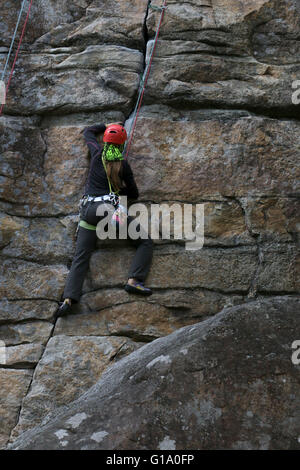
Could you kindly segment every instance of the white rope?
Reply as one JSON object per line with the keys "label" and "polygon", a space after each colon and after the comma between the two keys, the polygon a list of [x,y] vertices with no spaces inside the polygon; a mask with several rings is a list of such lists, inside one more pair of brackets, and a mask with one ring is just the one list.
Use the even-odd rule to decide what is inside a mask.
{"label": "white rope", "polygon": [[13,46],[16,36],[17,32],[20,22],[21,18],[26,2],[26,0],[23,0],[19,14],[13,37],[11,43],[4,68],[1,77],[1,81],[4,81],[4,79],[6,71],[9,61]]}

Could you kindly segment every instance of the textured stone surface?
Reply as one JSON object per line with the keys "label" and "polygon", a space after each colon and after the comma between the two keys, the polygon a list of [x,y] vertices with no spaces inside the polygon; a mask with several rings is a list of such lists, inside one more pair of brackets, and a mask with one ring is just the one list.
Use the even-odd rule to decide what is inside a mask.
{"label": "textured stone surface", "polygon": [[[284,67],[261,62],[252,57],[240,57],[223,55],[217,48],[204,45],[191,41],[166,41],[162,40],[159,46],[154,71],[151,75],[147,92],[147,102],[160,99],[164,104],[171,104],[177,106],[207,106],[226,107],[230,103],[232,107],[241,108],[247,107],[251,109],[289,108],[291,104],[291,78],[296,80],[299,72],[299,65],[288,65]],[[152,43],[148,43],[150,55]]]}
{"label": "textured stone surface", "polygon": [[[5,362],[2,362],[1,365],[5,365],[11,367],[30,367],[34,368],[37,363],[38,363],[40,359],[44,349],[42,345],[36,343],[24,344],[16,346],[6,347]],[[32,337],[33,341],[35,339]]]}
{"label": "textured stone surface", "polygon": [[[143,37],[142,33],[147,4],[148,0],[133,0],[129,1],[117,0],[112,3],[107,0],[98,0],[90,2],[84,1],[85,5],[81,4],[76,6],[68,4],[63,6],[63,13],[67,10],[77,10],[80,5],[86,13],[77,21],[70,22],[70,25],[61,25],[60,8],[60,4],[55,6],[54,13],[50,19],[53,23],[54,28],[49,32],[49,26],[46,34],[40,37],[36,44],[39,46],[50,45],[54,46],[73,45],[81,45],[87,43],[115,43],[132,47],[142,47],[143,43]],[[48,18],[48,12],[47,2],[44,2],[42,12]]]}
{"label": "textured stone surface", "polygon": [[47,202],[46,190],[42,172],[43,164],[43,159],[46,148],[40,132],[36,125],[36,120],[28,118],[19,118],[15,117],[1,116],[0,121],[1,169],[1,186],[0,193],[2,201],[16,205],[24,205],[28,208],[37,204],[45,208]]}
{"label": "textured stone surface", "polygon": [[137,340],[151,340],[161,336],[166,335],[186,324],[190,324],[193,321],[186,315],[181,315],[176,312],[163,306],[139,301],[133,301],[123,304],[114,306],[100,311],[96,313],[87,313],[60,319],[53,334],[83,335],[107,335],[128,336]]}
{"label": "textured stone surface", "polygon": [[299,249],[288,245],[274,246],[263,248],[262,253],[263,261],[260,267],[258,277],[259,289],[262,291],[272,291],[278,292],[282,291],[289,292],[299,292],[300,286],[300,266]]}
{"label": "textured stone surface", "polygon": [[0,338],[4,341],[6,345],[16,345],[25,343],[38,342],[36,343],[46,344],[53,327],[52,323],[37,321],[32,322],[28,322],[17,324],[9,324],[0,326]]}
{"label": "textured stone surface", "polygon": [[[74,251],[79,198],[83,193],[89,165],[89,155],[82,133],[83,127],[97,123],[124,122],[129,131],[141,76],[153,43],[159,12],[147,7],[149,0],[73,0],[43,0],[34,2],[0,122],[0,242],[1,258],[0,289],[0,340],[7,341],[7,364],[0,367],[5,385],[0,394],[6,418],[1,421],[1,443],[5,443],[21,415],[19,430],[35,425],[50,411],[78,397],[99,379],[105,369],[121,356],[160,336],[170,335],[176,329],[212,317],[225,307],[237,306],[257,297],[260,303],[271,296],[299,295],[299,159],[300,139],[299,106],[292,103],[293,81],[299,79],[300,4],[298,0],[194,0],[187,2],[169,0],[128,159],[140,189],[140,201],[149,207],[151,203],[204,203],[204,249],[194,252],[185,251],[184,240],[155,238],[154,258],[147,284],[153,288],[153,296],[144,300],[122,290],[134,251],[127,242],[98,242],[84,286],[84,294],[69,316],[54,323],[53,316],[61,296]],[[277,437],[268,443],[268,429],[252,441],[245,438],[244,429],[260,428],[260,415],[264,420],[264,392],[269,386],[270,375],[261,375],[252,387],[256,412],[247,409],[241,429],[231,414],[237,401],[228,408],[224,423],[243,430],[231,445],[235,448],[289,447],[291,440]],[[6,0],[1,7],[0,34],[0,74],[7,55],[21,1]],[[268,412],[268,423],[279,422],[276,400],[282,402],[281,375],[276,372],[272,398],[273,414]],[[170,434],[156,437],[155,445],[162,448],[173,444]],[[203,416],[216,416],[208,404],[203,403],[193,423]],[[244,324],[236,328],[235,337],[243,341]],[[287,410],[285,423],[287,436],[293,427]],[[235,381],[226,388],[229,398],[235,390]],[[69,395],[63,390],[69,381],[72,385]],[[220,351],[216,338],[212,350]],[[155,422],[156,404],[150,414]],[[96,440],[102,436],[100,429],[95,431]],[[214,446],[217,438],[215,433],[209,445]],[[30,391],[28,385],[33,371],[34,377]],[[259,324],[253,324],[253,331],[261,330]],[[229,339],[223,349],[231,351]],[[152,0],[153,5],[160,5],[162,0]],[[12,55],[5,79],[14,60]],[[6,394],[15,387],[16,395]],[[228,378],[233,374],[228,365]]]}
{"label": "textured stone surface", "polygon": [[61,335],[55,337],[50,340],[36,369],[30,390],[23,402],[19,423],[14,431],[14,435],[37,424],[50,412],[61,406],[74,400],[96,383],[105,369],[123,356],[139,347],[139,343],[134,343],[126,337],[110,337],[92,336],[88,337],[78,336],[69,337]]}
{"label": "textured stone surface", "polygon": [[[163,25],[155,63],[155,67],[148,84],[147,96],[180,106],[184,105],[205,105],[267,108],[289,108],[291,104],[290,82],[296,79],[299,69],[299,45],[297,39],[300,30],[299,17],[299,1],[290,0],[283,2],[262,0],[244,1],[226,0],[197,1],[189,3],[183,3],[171,0],[168,4],[167,14]],[[155,13],[150,11],[148,18],[148,25],[150,36],[154,36],[155,22]],[[161,3],[157,0],[155,4]]]}
{"label": "textured stone surface", "polygon": [[140,117],[136,132],[136,136],[132,150],[133,154],[130,159],[137,175],[137,181],[143,189],[142,198],[158,201],[162,200],[174,200],[199,202],[203,199],[240,196],[280,196],[285,194],[296,195],[299,191],[299,171],[298,158],[300,137],[299,124],[293,121],[281,121],[258,117],[246,117],[227,120],[211,119],[198,122],[188,122],[146,117]]}
{"label": "textured stone surface", "polygon": [[[23,55],[22,74],[17,73],[12,88],[14,92],[14,99],[7,98],[7,108],[10,112],[35,113],[42,113],[59,109],[64,113],[92,110],[96,108],[103,110],[113,107],[117,107],[122,111],[128,112],[132,104],[132,100],[139,81],[139,75],[142,70],[143,56],[141,52],[118,46],[103,45],[99,46],[87,46],[84,51],[73,54],[71,49],[71,54],[57,54],[53,61],[53,55],[41,55],[35,54],[29,58]],[[32,101],[32,92],[39,98]],[[125,80],[127,87],[122,86]]]}
{"label": "textured stone surface", "polygon": [[21,401],[27,392],[32,376],[32,371],[26,370],[0,369],[0,382],[1,386],[0,409],[0,448],[4,448],[9,438],[10,431],[15,425],[18,417],[18,413],[21,405]]}
{"label": "textured stone surface", "polygon": [[[193,287],[200,287],[212,289],[218,289],[229,292],[242,291],[247,292],[256,268],[257,262],[256,249],[251,247],[232,249],[204,249],[193,252],[188,251],[181,247],[167,246],[156,247],[151,269],[148,279],[148,285],[156,288]],[[116,286],[124,284],[134,250],[119,248],[118,257],[112,265],[109,261],[113,254],[114,248],[108,248],[94,252],[90,264],[90,273],[85,284],[85,290],[109,286]],[[105,270],[100,268],[106,266]]]}
{"label": "textured stone surface", "polygon": [[242,203],[245,210],[246,216],[250,227],[251,233],[258,235],[261,241],[291,241],[296,238],[299,232],[300,214],[300,202],[298,197],[292,198],[284,197],[286,198],[269,198],[267,199],[251,198],[242,199]]}
{"label": "textured stone surface", "polygon": [[239,203],[234,201],[230,201],[225,203],[220,202],[220,203],[207,202],[204,206],[205,223],[204,225],[205,245],[226,245],[226,246],[242,244],[253,244],[254,240],[249,233],[244,215],[243,209]]}
{"label": "textured stone surface", "polygon": [[[72,215],[68,218],[57,219],[55,218],[48,218],[28,219],[14,218],[11,224],[19,224],[15,230],[9,232],[8,236],[10,237],[9,241],[2,251],[3,255],[45,263],[45,262],[65,262],[66,258],[72,259],[75,247],[75,243],[73,228],[75,225],[72,220]],[[4,234],[8,233],[7,226],[4,230]]]}
{"label": "textured stone surface", "polygon": [[[28,23],[28,27],[26,35],[24,38],[24,43],[30,43],[40,36],[61,23],[71,23],[79,19],[85,13],[85,9],[90,2],[87,0],[76,0],[71,4],[66,0],[50,0],[52,1],[41,0],[38,6],[33,3]],[[13,0],[7,0],[2,7],[2,14],[3,22],[1,22],[1,44],[9,45],[9,40],[11,39],[15,26],[16,16],[18,13],[20,5]],[[25,11],[27,11],[28,5],[25,5]],[[18,31],[18,38],[20,33]]]}
{"label": "textured stone surface", "polygon": [[[143,302],[160,305],[171,309],[174,314],[186,319],[192,317],[203,317],[217,313],[225,306],[230,306],[243,302],[243,297],[238,295],[225,295],[215,292],[203,289],[182,289],[178,288],[174,289],[169,288],[165,290],[155,290],[150,298],[142,300]],[[83,295],[78,305],[74,306],[73,313],[85,313],[97,311],[107,310],[111,307],[121,304],[125,304],[136,299],[133,295],[129,294],[122,289],[114,288],[109,289],[100,289]]]}
{"label": "textured stone surface", "polygon": [[[254,302],[224,310],[211,319],[179,330],[168,336],[154,341],[133,353],[105,372],[100,381],[80,398],[67,407],[60,409],[46,419],[42,425],[20,436],[13,445],[13,449],[177,449],[299,449],[299,422],[298,418],[299,400],[299,367],[291,362],[291,345],[299,329],[299,299],[284,297]],[[79,426],[72,424],[79,416],[82,418]]]}
{"label": "textured stone surface", "polygon": [[19,300],[21,301],[4,299],[0,301],[0,323],[2,324],[6,322],[12,323],[16,323],[20,321],[36,319],[41,320],[51,320],[53,317],[53,315],[57,308],[57,303],[45,300]]}
{"label": "textured stone surface", "polygon": [[52,265],[46,266],[35,263],[23,261],[16,261],[8,258],[3,261],[2,266],[0,294],[10,300],[16,298],[30,299],[35,298],[47,298],[51,300],[59,300],[63,290],[65,279],[68,271],[64,265]]}

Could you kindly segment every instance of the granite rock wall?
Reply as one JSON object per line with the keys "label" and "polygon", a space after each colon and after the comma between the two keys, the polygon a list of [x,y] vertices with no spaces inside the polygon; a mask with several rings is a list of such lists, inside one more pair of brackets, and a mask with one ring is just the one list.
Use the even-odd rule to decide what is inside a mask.
{"label": "granite rock wall", "polygon": [[[0,124],[0,225],[1,229],[0,338],[6,345],[6,363],[1,364],[0,447],[37,424],[50,412],[77,399],[101,378],[104,370],[147,343],[213,316],[223,309],[252,301],[299,295],[299,163],[300,141],[299,106],[292,104],[292,82],[300,77],[300,6],[298,0],[215,0],[169,1],[129,157],[140,191],[140,203],[205,204],[204,247],[197,251],[187,251],[182,240],[155,240],[154,258],[147,284],[155,291],[149,299],[139,299],[122,290],[134,249],[125,241],[101,242],[92,256],[82,298],[72,315],[54,322],[53,315],[58,305],[74,252],[78,205],[89,166],[89,155],[81,132],[85,126],[101,122],[123,121],[129,126],[136,101],[140,79],[150,54],[159,14],[146,0],[77,0],[72,2],[53,0],[34,3]],[[7,0],[3,8],[0,26],[0,64],[4,64],[21,2]]]}

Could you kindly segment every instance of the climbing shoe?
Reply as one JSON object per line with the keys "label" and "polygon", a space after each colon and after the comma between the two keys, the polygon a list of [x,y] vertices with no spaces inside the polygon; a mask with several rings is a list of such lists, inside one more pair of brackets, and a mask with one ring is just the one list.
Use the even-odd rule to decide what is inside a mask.
{"label": "climbing shoe", "polygon": [[136,282],[133,284],[128,284],[128,282],[125,286],[125,290],[129,293],[139,294],[142,295],[147,296],[152,294],[152,290],[144,286],[142,282]]}
{"label": "climbing shoe", "polygon": [[55,314],[55,319],[65,316],[71,313],[71,303],[65,300],[64,302],[61,302],[59,307]]}

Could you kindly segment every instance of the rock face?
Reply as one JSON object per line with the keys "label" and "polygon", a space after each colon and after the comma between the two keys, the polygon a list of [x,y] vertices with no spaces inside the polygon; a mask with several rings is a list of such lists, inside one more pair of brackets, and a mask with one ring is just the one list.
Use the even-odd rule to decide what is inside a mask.
{"label": "rock face", "polygon": [[[294,310],[283,303],[299,297],[299,191],[300,107],[292,101],[293,82],[299,80],[300,5],[298,0],[195,0],[188,2],[169,0],[130,153],[129,158],[140,192],[140,202],[147,204],[204,204],[204,247],[195,251],[187,250],[183,239],[154,237],[155,247],[153,262],[147,283],[154,293],[150,298],[140,299],[122,290],[134,250],[126,241],[100,241],[92,257],[81,300],[69,316],[54,323],[53,316],[61,297],[74,252],[78,208],[89,166],[89,156],[82,134],[84,127],[96,123],[122,121],[129,129],[142,75],[151,51],[159,15],[160,0],[75,0],[43,0],[33,6],[0,123],[0,339],[6,346],[6,357],[0,361],[0,449],[23,432],[39,424],[50,412],[77,399],[99,380],[106,369],[114,364],[138,356],[141,346],[165,336],[177,337],[176,330],[212,318],[224,308],[247,305],[250,300],[277,300],[273,312]],[[265,431],[256,438],[249,437],[247,429],[258,427],[263,401],[258,398],[258,390],[267,392],[269,376],[262,376],[254,392],[257,405],[256,418],[246,415],[241,436],[233,430],[231,441],[201,441],[201,447],[294,447],[294,435],[281,431],[282,442]],[[0,76],[12,38],[20,2],[7,0],[1,10],[0,33]],[[275,365],[281,364],[280,353],[272,362],[276,378],[265,423],[276,423],[277,402],[283,395]],[[172,435],[157,435],[151,443],[162,447],[173,441]],[[195,420],[210,415],[210,403],[202,403]],[[293,413],[293,399],[285,408],[287,422]],[[244,338],[243,325],[236,323],[236,337]],[[101,430],[95,430],[95,444],[102,437]]]}
{"label": "rock face", "polygon": [[299,367],[291,362],[291,345],[299,329],[300,299],[283,297],[270,300],[261,300],[224,310],[212,318],[194,325],[185,327],[136,351],[105,372],[100,381],[80,398],[68,406],[57,411],[40,426],[20,436],[13,445],[13,449],[66,449],[70,450],[111,449],[183,449],[299,449],[299,405]]}

